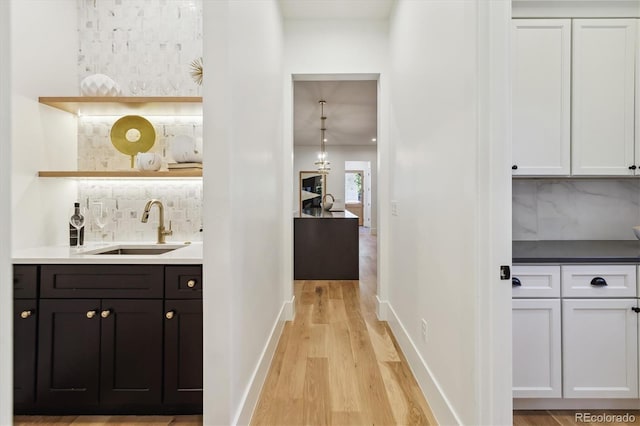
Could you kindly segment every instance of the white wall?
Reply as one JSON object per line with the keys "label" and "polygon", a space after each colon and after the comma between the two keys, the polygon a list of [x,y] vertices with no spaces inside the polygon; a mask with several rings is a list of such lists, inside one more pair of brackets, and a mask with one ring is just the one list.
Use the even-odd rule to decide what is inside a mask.
{"label": "white wall", "polygon": [[[500,386],[499,398],[503,398],[504,380],[495,380],[492,369],[484,377],[478,368],[490,353],[488,365],[500,356],[483,346],[482,339],[490,324],[477,325],[494,300],[480,301],[485,268],[495,272],[491,284],[498,285],[498,266],[485,264],[482,252],[504,252],[485,239],[482,219],[489,221],[489,207],[482,204],[480,177],[484,177],[487,169],[481,161],[492,157],[492,147],[481,138],[479,132],[491,128],[488,116],[480,116],[482,102],[490,98],[490,91],[484,92],[483,70],[478,64],[483,40],[488,40],[488,30],[478,26],[486,17],[480,9],[480,2],[442,1],[417,2],[399,0],[396,5],[390,32],[391,77],[391,199],[398,203],[398,215],[390,217],[390,273],[394,283],[387,289],[391,323],[440,424],[502,424],[504,413],[493,411],[491,397],[481,395],[494,379]],[[510,338],[499,346],[509,353],[504,367],[510,389]],[[510,331],[508,302],[494,308],[504,315]],[[495,40],[504,42],[501,32],[506,21],[498,23]],[[491,63],[497,74],[507,60],[504,54],[500,62]],[[427,341],[422,340],[421,319],[427,322]],[[507,242],[507,230],[501,230],[499,236]],[[507,138],[502,134],[495,137],[502,143]],[[502,339],[502,328],[494,330]],[[507,406],[510,400],[508,396],[501,404]],[[511,260],[503,255],[502,260],[509,264]],[[490,417],[483,417],[485,411],[491,412]],[[507,144],[497,146],[500,152]]]}
{"label": "white wall", "polygon": [[75,183],[68,180],[41,179],[37,177],[37,170],[73,170],[76,166],[77,137],[76,118],[72,115],[38,103],[38,96],[72,96],[78,94],[77,71],[77,0],[40,1],[36,0],[13,0],[11,14],[12,47],[11,58],[12,82],[12,205],[15,216],[21,220],[15,222],[12,240],[14,249],[55,244],[68,244],[68,210],[76,198]]}
{"label": "white wall", "polygon": [[[329,146],[327,149],[328,157],[331,162],[331,170],[327,177],[327,192],[332,194],[335,198],[337,203],[344,205],[345,191],[345,161],[366,161],[371,163],[372,173],[372,204],[371,208],[372,212],[371,229],[377,229],[377,149],[375,145],[373,146]],[[293,210],[297,211],[299,207],[299,172],[304,171],[315,170],[314,162],[317,160],[317,155],[319,151],[318,147],[308,146],[294,146],[293,201]]]}
{"label": "white wall", "polygon": [[0,346],[0,424],[7,425],[12,423],[13,406],[12,402],[13,380],[12,358],[13,354],[12,345],[5,342],[11,342],[13,334],[12,314],[13,289],[11,275],[11,193],[11,125],[10,121],[11,111],[10,61],[4,59],[10,57],[10,15],[11,3],[3,0],[0,4],[0,57],[4,58],[0,62],[0,240],[6,243],[0,244],[0,341],[5,343]]}
{"label": "white wall", "polygon": [[204,216],[205,288],[204,326],[205,340],[205,424],[246,423],[257,398],[266,370],[261,369],[260,358],[268,343],[272,329],[277,328],[283,303],[282,278],[282,232],[281,211],[284,196],[281,191],[283,179],[282,152],[282,61],[283,51],[282,26],[278,5],[275,1],[224,1],[204,3],[204,63],[214,64],[207,73],[203,89],[204,103],[204,134],[206,140],[216,141],[205,150]]}

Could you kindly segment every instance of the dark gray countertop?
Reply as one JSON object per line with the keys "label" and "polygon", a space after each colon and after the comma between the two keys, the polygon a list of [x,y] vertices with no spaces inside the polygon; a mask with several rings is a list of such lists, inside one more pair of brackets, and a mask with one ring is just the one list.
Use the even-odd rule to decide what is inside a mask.
{"label": "dark gray countertop", "polygon": [[348,211],[328,211],[321,209],[311,209],[309,210],[304,210],[299,216],[295,216],[295,218],[319,218],[323,219],[327,218],[352,219],[356,219],[359,217],[354,214]]}
{"label": "dark gray countertop", "polygon": [[640,241],[636,240],[557,240],[553,241],[513,241],[512,250],[512,262],[517,263],[640,263]]}

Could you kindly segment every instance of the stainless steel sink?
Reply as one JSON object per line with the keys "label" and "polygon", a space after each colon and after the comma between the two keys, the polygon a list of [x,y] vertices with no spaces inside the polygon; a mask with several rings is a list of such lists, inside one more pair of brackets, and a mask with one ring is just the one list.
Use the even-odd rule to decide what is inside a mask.
{"label": "stainless steel sink", "polygon": [[163,245],[143,244],[133,245],[126,244],[128,245],[113,245],[83,252],[78,254],[91,255],[161,255],[185,247],[185,244],[169,244]]}
{"label": "stainless steel sink", "polygon": [[157,255],[166,253],[178,249],[176,248],[120,248],[116,249],[110,250],[91,254],[100,255]]}

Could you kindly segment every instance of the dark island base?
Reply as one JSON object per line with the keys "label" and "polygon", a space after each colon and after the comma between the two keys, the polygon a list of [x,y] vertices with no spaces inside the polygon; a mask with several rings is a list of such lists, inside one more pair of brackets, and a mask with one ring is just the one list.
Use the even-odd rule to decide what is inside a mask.
{"label": "dark island base", "polygon": [[357,217],[351,218],[294,218],[294,280],[359,280],[359,234]]}

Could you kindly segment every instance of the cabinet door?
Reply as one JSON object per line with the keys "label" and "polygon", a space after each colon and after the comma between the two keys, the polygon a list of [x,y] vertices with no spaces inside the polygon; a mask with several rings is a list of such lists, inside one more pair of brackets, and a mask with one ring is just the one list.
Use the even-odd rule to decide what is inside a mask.
{"label": "cabinet door", "polygon": [[561,316],[559,299],[528,299],[528,300],[512,300],[513,334],[513,398],[561,398]]}
{"label": "cabinet door", "polygon": [[513,135],[513,153],[514,175],[570,175],[570,123],[571,51],[571,21],[567,19],[517,19],[512,22],[512,40],[513,76],[512,99]]}
{"label": "cabinet door", "polygon": [[61,410],[74,407],[94,407],[98,404],[100,351],[100,300],[72,300],[40,300],[39,318],[38,359],[38,405]]}
{"label": "cabinet door", "polygon": [[166,300],[165,305],[165,351],[164,374],[164,404],[192,404],[202,406],[203,398],[202,390],[203,386],[203,333],[202,300]]}
{"label": "cabinet door", "polygon": [[101,370],[101,393],[100,400],[103,407],[122,405],[153,405],[161,403],[162,367],[162,300],[133,300],[103,299],[102,303],[101,320],[102,327]]}
{"label": "cabinet door", "polygon": [[599,299],[581,300],[569,299],[563,301],[562,309],[563,329],[563,397],[568,398],[638,398],[638,364],[637,331],[638,315],[631,309],[637,306],[637,299]]}
{"label": "cabinet door", "polygon": [[14,326],[13,357],[14,367],[13,369],[14,403],[17,410],[24,409],[28,409],[33,406],[35,399],[36,367],[36,334],[37,330],[36,299],[14,300]]}
{"label": "cabinet door", "polygon": [[632,19],[575,19],[573,23],[573,81],[572,124],[572,171],[574,175],[633,175],[634,171],[630,167],[640,165],[634,158],[634,79],[636,34],[636,21]]}

